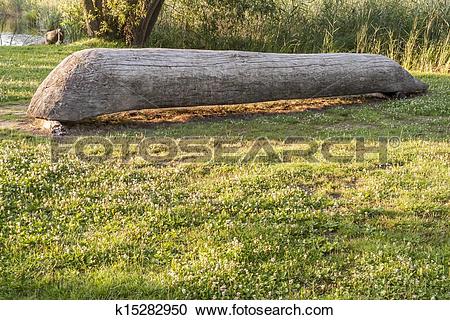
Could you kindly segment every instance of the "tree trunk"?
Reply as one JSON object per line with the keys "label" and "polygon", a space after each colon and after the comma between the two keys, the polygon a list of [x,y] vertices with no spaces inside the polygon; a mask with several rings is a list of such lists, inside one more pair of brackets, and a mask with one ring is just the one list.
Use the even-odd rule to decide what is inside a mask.
{"label": "tree trunk", "polygon": [[100,30],[103,12],[103,7],[102,0],[83,0],[84,7],[86,12],[86,20],[87,32],[89,37],[93,37],[97,36]]}
{"label": "tree trunk", "polygon": [[247,103],[288,99],[354,95],[373,93],[419,93],[427,91],[427,85],[417,80],[395,62],[383,56],[366,54],[279,54],[227,51],[174,50],[164,49],[91,49],[78,52],[65,59],[47,78],[41,85],[35,94],[28,110],[29,116],[51,120],[72,122],[100,115],[124,111],[142,109]]}
{"label": "tree trunk", "polygon": [[132,35],[131,45],[137,47],[144,47],[150,36],[157,21],[164,3],[164,0],[153,0],[148,2],[146,9],[146,13],[140,22],[138,26],[133,28]]}
{"label": "tree trunk", "polygon": [[[128,9],[122,13],[125,15],[125,22],[119,22],[119,18],[111,12],[104,3],[105,0],[83,0],[85,10],[87,31],[90,37],[101,36],[110,39],[122,39],[129,45],[136,47],[143,47],[147,42],[161,12],[165,0],[127,0]],[[145,6],[143,13],[136,11],[143,2]],[[101,30],[102,24],[106,27],[105,30]]]}

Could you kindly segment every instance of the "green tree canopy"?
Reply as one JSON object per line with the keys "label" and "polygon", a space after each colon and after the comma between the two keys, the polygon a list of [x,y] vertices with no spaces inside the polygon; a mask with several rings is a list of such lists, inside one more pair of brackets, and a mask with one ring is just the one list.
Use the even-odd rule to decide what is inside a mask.
{"label": "green tree canopy", "polygon": [[156,23],[165,0],[83,0],[86,16],[88,35],[114,39],[123,39],[128,45],[141,47],[145,45]]}

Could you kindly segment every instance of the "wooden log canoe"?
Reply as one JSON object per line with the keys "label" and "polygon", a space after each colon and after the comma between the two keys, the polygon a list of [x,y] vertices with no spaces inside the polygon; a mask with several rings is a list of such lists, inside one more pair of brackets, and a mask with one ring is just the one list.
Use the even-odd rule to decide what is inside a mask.
{"label": "wooden log canoe", "polygon": [[399,93],[407,94],[422,93],[427,90],[427,85],[416,79],[396,62],[381,55],[363,54],[283,54],[225,51],[179,50],[169,49],[89,49],[74,53],[61,62],[49,75],[39,87],[30,104],[28,111],[30,117],[67,122],[74,122],[100,115],[132,110],[160,108],[234,104],[293,99],[355,95],[374,93],[394,94]]}

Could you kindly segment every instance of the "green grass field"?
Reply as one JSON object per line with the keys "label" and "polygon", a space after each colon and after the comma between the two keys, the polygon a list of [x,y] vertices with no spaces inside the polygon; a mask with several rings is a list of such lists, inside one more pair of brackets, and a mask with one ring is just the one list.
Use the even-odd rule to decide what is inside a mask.
{"label": "green grass field", "polygon": [[[431,86],[430,94],[418,98],[294,113],[233,117],[169,124],[152,124],[147,128],[102,132],[108,137],[169,137],[177,139],[188,136],[212,137],[237,136],[242,138],[240,155],[250,148],[255,138],[267,137],[277,151],[285,138],[291,136],[307,136],[320,142],[330,137],[365,137],[370,140],[389,137],[387,162],[370,155],[365,161],[337,163],[321,159],[316,163],[299,159],[287,163],[261,158],[254,162],[214,162],[191,164],[180,161],[159,165],[133,159],[128,163],[122,163],[115,158],[102,163],[84,162],[69,154],[55,163],[50,162],[50,138],[17,130],[1,129],[0,135],[0,298],[63,299],[254,299],[450,299],[450,131],[450,74],[414,74]],[[94,44],[86,43],[59,47],[0,48],[0,110],[28,102],[38,84],[61,59],[71,52]],[[6,113],[0,120],[6,122],[24,117]],[[348,147],[340,146],[334,152],[348,152]]]}

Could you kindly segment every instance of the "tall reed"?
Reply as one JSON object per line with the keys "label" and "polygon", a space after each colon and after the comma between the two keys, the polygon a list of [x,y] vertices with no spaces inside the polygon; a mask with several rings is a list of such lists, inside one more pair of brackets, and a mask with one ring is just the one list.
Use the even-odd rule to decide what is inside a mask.
{"label": "tall reed", "polygon": [[[301,53],[326,52],[352,52],[384,54],[400,62],[407,68],[416,70],[449,72],[450,49],[449,45],[450,31],[450,1],[446,0],[293,0],[265,0],[266,7],[248,5],[261,3],[257,0],[166,0],[167,4],[158,28],[151,40],[150,45],[155,46],[215,49],[229,49]],[[235,8],[239,3],[248,4],[243,13]]]}

